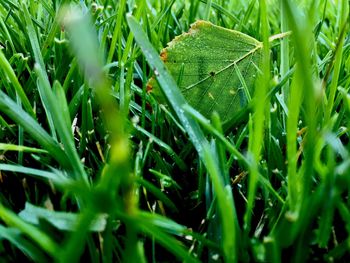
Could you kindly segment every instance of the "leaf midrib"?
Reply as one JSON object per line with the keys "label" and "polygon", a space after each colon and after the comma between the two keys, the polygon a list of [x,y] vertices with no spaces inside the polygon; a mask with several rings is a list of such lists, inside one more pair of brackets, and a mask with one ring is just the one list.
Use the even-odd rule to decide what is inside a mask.
{"label": "leaf midrib", "polygon": [[187,91],[199,85],[210,78],[214,77],[214,76],[218,75],[226,70],[227,70],[236,64],[243,60],[249,56],[254,54],[257,51],[262,48],[262,43],[259,42],[259,43],[256,47],[239,58],[234,61],[223,68],[215,72],[215,70],[213,76],[211,75],[209,75],[205,77],[197,82],[188,86],[183,89],[185,91]]}

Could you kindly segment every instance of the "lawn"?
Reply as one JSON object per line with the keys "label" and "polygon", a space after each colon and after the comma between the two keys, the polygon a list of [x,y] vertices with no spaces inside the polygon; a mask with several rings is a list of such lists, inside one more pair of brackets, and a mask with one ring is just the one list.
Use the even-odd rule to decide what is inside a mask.
{"label": "lawn", "polygon": [[350,60],[349,1],[343,0],[120,0],[74,0],[0,0],[0,262],[350,262],[350,117]]}

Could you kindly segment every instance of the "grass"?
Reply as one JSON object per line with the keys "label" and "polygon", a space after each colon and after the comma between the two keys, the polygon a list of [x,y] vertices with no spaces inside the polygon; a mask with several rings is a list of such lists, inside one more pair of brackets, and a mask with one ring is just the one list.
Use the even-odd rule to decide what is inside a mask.
{"label": "grass", "polygon": [[[345,1],[313,0],[189,1],[185,0],[83,1],[32,1],[1,0],[0,6],[0,257],[2,262],[50,261],[65,262],[87,261],[92,262],[263,262],[308,261],[345,262],[349,260],[350,218],[349,140],[350,88],[349,2]],[[222,124],[218,115],[214,113],[209,121],[187,103],[159,56],[161,49],[176,36],[187,31],[190,25],[198,19],[208,20],[217,25],[243,32],[263,42],[262,59],[248,111],[228,127]],[[167,105],[160,104],[147,90],[147,80],[155,75],[168,101]],[[284,37],[269,41],[270,36],[288,32]]]}

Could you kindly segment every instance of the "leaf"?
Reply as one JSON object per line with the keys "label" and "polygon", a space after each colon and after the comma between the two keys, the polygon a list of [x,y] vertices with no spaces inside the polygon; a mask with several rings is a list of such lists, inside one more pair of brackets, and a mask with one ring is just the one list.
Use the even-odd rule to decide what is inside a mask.
{"label": "leaf", "polygon": [[[217,26],[205,21],[198,21],[191,26],[188,33],[182,34],[169,43],[167,48],[163,49],[160,55],[168,70],[174,78],[187,101],[193,107],[206,117],[210,117],[213,111],[217,111],[223,122],[231,121],[250,100],[250,93],[252,93],[259,63],[261,55],[262,43],[251,37],[242,33]],[[155,78],[151,78],[148,84],[148,90],[152,92],[158,98],[162,97],[161,90],[156,82]]]}

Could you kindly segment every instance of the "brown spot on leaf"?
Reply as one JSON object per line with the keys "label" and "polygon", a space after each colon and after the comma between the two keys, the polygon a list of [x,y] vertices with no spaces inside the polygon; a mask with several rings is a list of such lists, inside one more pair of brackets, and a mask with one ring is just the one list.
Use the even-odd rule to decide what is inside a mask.
{"label": "brown spot on leaf", "polygon": [[163,49],[160,54],[160,57],[163,62],[167,62],[167,50],[165,49]]}
{"label": "brown spot on leaf", "polygon": [[152,78],[148,81],[148,82],[146,86],[146,89],[147,93],[151,93],[153,89],[153,87],[150,82],[151,82]]}

